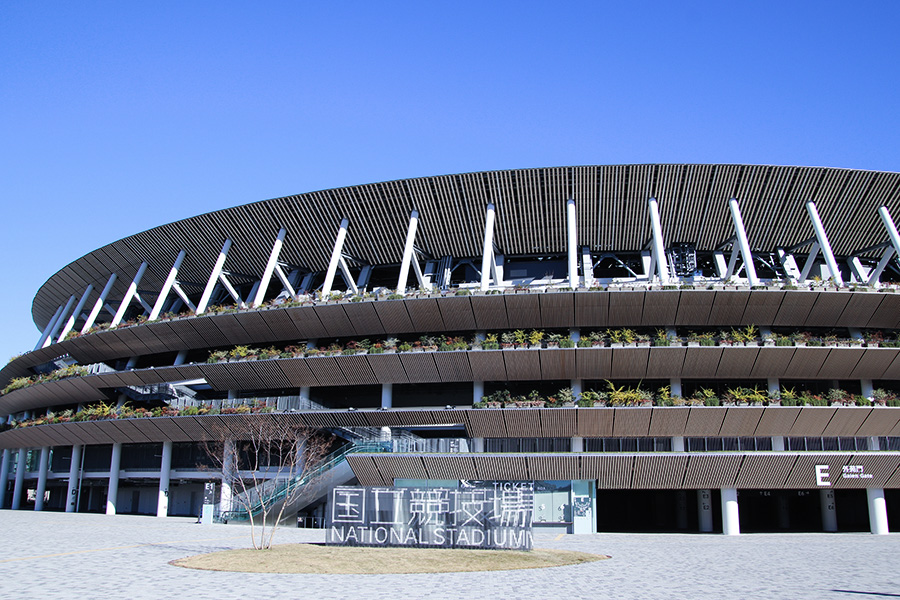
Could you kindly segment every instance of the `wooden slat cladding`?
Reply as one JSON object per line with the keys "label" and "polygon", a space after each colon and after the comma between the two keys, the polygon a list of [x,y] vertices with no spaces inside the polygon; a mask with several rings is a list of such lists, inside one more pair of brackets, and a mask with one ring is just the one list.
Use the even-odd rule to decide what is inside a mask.
{"label": "wooden slat cladding", "polygon": [[715,488],[731,487],[733,485],[743,461],[744,457],[739,455],[711,454],[712,455],[692,454],[688,458],[681,486],[686,489]]}
{"label": "wooden slat cladding", "polygon": [[[887,436],[900,434],[900,408],[762,407],[573,408],[467,409],[412,409],[299,412],[290,415],[317,427],[358,426],[446,425],[464,424],[467,437],[612,437],[681,436],[694,437],[843,436]],[[0,448],[12,448],[27,429],[56,440],[48,445],[68,445],[79,442],[83,430],[93,429],[93,424],[101,422],[103,427],[114,427],[133,436],[130,442],[159,441],[184,441],[181,433],[158,419],[95,421],[89,425],[75,422],[10,430],[0,434]],[[203,439],[202,433],[215,425],[216,417],[212,416],[176,417],[170,421],[195,439]],[[276,413],[265,418],[284,418],[284,414]],[[162,430],[156,426],[157,422],[166,424]]]}

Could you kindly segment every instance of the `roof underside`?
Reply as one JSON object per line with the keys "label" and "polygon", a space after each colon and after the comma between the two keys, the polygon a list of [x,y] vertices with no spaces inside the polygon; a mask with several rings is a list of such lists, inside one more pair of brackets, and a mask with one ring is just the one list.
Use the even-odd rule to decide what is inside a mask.
{"label": "roof underside", "polygon": [[883,204],[895,215],[900,214],[900,173],[809,167],[722,165],[617,165],[544,168],[449,175],[385,182],[319,191],[238,206],[164,225],[111,243],[67,265],[48,280],[35,295],[32,311],[34,321],[41,329],[70,295],[80,296],[88,284],[94,285],[94,299],[113,271],[120,275],[110,297],[121,297],[142,260],[150,264],[140,286],[151,299],[160,288],[178,252],[187,252],[178,277],[188,294],[202,290],[225,239],[234,241],[225,268],[233,273],[257,277],[262,272],[278,230],[285,226],[287,235],[280,261],[311,271],[326,270],[339,223],[345,216],[351,222],[343,253],[367,264],[395,264],[401,260],[410,210],[420,211],[416,246],[431,256],[475,257],[481,254],[487,203],[496,205],[495,243],[505,255],[565,252],[565,202],[571,197],[577,201],[578,245],[597,251],[638,251],[649,239],[648,197],[659,199],[664,241],[694,243],[699,250],[712,250],[734,235],[726,201],[738,198],[752,249],[767,251],[792,246],[814,235],[803,203],[814,199],[836,255],[847,255],[888,240],[876,211]]}

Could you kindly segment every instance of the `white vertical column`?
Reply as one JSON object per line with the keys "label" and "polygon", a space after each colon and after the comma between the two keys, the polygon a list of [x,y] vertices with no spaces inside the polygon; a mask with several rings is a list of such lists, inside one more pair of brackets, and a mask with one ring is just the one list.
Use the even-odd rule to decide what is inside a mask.
{"label": "white vertical column", "polygon": [[63,305],[60,305],[57,309],[45,328],[42,334],[34,348],[36,350],[46,346],[56,324],[60,319],[63,309]]}
{"label": "white vertical column", "polygon": [[873,381],[870,379],[860,379],[861,388],[861,392],[862,396],[863,396],[871,401],[874,395],[874,390]]}
{"label": "white vertical column", "polygon": [[224,444],[223,453],[223,463],[222,480],[220,494],[220,513],[231,511],[232,507],[233,480],[235,475],[236,467],[234,463],[235,449],[235,444],[234,440],[226,440]]}
{"label": "white vertical column", "polygon": [[672,452],[685,452],[685,440],[684,436],[674,436],[671,438]]}
{"label": "white vertical column", "polygon": [[495,208],[493,204],[489,203],[486,210],[486,214],[481,271],[481,281],[480,290],[485,291],[489,288],[491,272],[493,268],[493,233],[495,217]]}
{"label": "white vertical column", "polygon": [[129,305],[131,300],[137,292],[137,288],[149,264],[146,262],[142,262],[133,280],[129,286],[125,295],[111,323],[111,326],[116,326],[121,322]]}
{"label": "white vertical column", "polygon": [[4,449],[0,458],[0,485],[0,509],[5,507],[8,483],[11,452],[10,449]]}
{"label": "white vertical column", "polygon": [[116,442],[112,447],[109,474],[109,481],[106,505],[106,515],[115,515],[117,502],[122,444]]}
{"label": "white vertical column", "polygon": [[[473,403],[481,401],[481,400],[484,395],[484,381],[473,381]],[[484,438],[472,438],[472,447],[471,451],[477,453],[484,453]]]}
{"label": "white vertical column", "polygon": [[881,535],[889,533],[889,525],[883,488],[866,488],[870,527],[871,533]]}
{"label": "white vertical column", "polygon": [[25,468],[26,468],[26,462],[27,448],[19,448],[17,451],[17,456],[16,471],[13,495],[11,506],[11,510],[18,510],[21,505],[21,501],[23,493]]}
{"label": "white vertical column", "polygon": [[822,520],[822,528],[824,532],[836,532],[838,529],[837,525],[835,499],[834,490],[830,488],[819,490],[820,498],[820,504]]}
{"label": "white vertical column", "polygon": [[723,533],[726,535],[739,535],[740,531],[739,512],[737,490],[734,488],[721,488],[721,495]]}
{"label": "white vertical column", "polygon": [[68,480],[66,507],[65,512],[75,512],[77,507],[78,490],[80,486],[79,475],[82,450],[82,445],[73,445]]}
{"label": "white vertical column", "polygon": [[286,236],[286,230],[283,226],[279,231],[275,241],[266,266],[262,276],[252,304],[253,307],[257,307],[262,303],[273,273],[277,264],[277,261]]}
{"label": "white vertical column", "polygon": [[[383,383],[381,390],[381,408],[386,409],[392,408],[392,399],[393,383]],[[382,438],[384,440],[391,440],[391,428],[387,426],[381,428]]]}
{"label": "white vertical column", "polygon": [[580,436],[572,436],[570,442],[570,451],[574,453],[584,453],[584,438]]}
{"label": "white vertical column", "polygon": [[232,244],[231,239],[226,239],[215,263],[196,309],[196,314],[201,314],[205,312],[220,275],[222,272],[226,258]]}
{"label": "white vertical column", "polygon": [[72,313],[69,317],[59,335],[58,341],[62,341],[74,326],[76,321],[81,313],[93,289],[93,286],[89,284],[86,288]]}
{"label": "white vertical column", "polygon": [[772,451],[785,451],[784,436],[772,436]]}
{"label": "white vertical column", "polygon": [[157,517],[166,517],[168,514],[171,467],[173,442],[169,441],[163,442],[160,472],[157,509]]}
{"label": "white vertical column", "polygon": [[50,451],[50,447],[42,447],[40,456],[38,481],[36,493],[36,497],[34,511],[42,511],[44,506],[44,497],[46,490]]}
{"label": "white vertical column", "polygon": [[117,273],[112,273],[93,307],[80,332],[83,334],[88,331],[95,321],[103,307],[106,299],[114,284],[117,278]]}
{"label": "white vertical column", "polygon": [[710,489],[701,489],[697,491],[699,531],[705,533],[713,532],[712,497],[712,493]]}
{"label": "white vertical column", "polygon": [[177,256],[175,261],[159,293],[155,303],[148,317],[148,321],[156,320],[161,312],[170,291],[176,279],[178,271],[186,255],[185,251],[181,250]]}
{"label": "white vertical column", "polygon": [[749,286],[755,286],[759,284],[749,245],[748,239],[737,200],[733,197],[729,202],[729,204],[736,233],[737,244],[743,259],[745,270],[748,280]]}
{"label": "white vertical column", "polygon": [[340,261],[342,248],[346,237],[349,224],[349,220],[345,217],[340,224],[335,243],[330,260],[322,290],[322,296],[326,297],[330,294],[336,272]]}
{"label": "white vertical column", "polygon": [[567,200],[567,248],[569,289],[575,289],[578,287],[577,258],[577,233],[576,208],[574,199]]}
{"label": "white vertical column", "polygon": [[816,237],[832,277],[837,285],[843,285],[843,280],[837,264],[829,241],[815,204],[812,200],[806,203],[807,211],[812,222]]}
{"label": "white vertical column", "polygon": [[680,397],[683,395],[682,382],[681,378],[674,377],[670,379],[670,395],[674,397]]}
{"label": "white vertical column", "polygon": [[413,258],[414,244],[419,214],[415,209],[411,213],[401,264],[397,287],[397,293],[404,293],[407,287],[408,276],[411,262]]}
{"label": "white vertical column", "polygon": [[652,269],[655,267],[661,283],[665,284],[669,282],[669,275],[664,242],[662,234],[658,203],[656,199],[651,197],[649,200],[649,210],[651,221],[652,267],[648,274],[652,280],[653,273]]}

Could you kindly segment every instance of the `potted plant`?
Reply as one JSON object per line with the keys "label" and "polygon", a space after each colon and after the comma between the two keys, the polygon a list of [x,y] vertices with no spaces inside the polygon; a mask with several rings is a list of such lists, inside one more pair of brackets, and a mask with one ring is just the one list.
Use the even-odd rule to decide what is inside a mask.
{"label": "potted plant", "polygon": [[481,345],[483,349],[488,350],[495,350],[500,348],[500,344],[498,341],[498,335],[495,333],[488,333],[485,338]]}

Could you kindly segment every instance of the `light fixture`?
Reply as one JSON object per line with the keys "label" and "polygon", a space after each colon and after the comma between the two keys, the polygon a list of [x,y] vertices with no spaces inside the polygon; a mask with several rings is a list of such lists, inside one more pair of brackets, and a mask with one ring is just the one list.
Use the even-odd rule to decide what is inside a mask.
{"label": "light fixture", "polygon": [[347,411],[356,411],[357,409],[353,407],[348,407]]}

